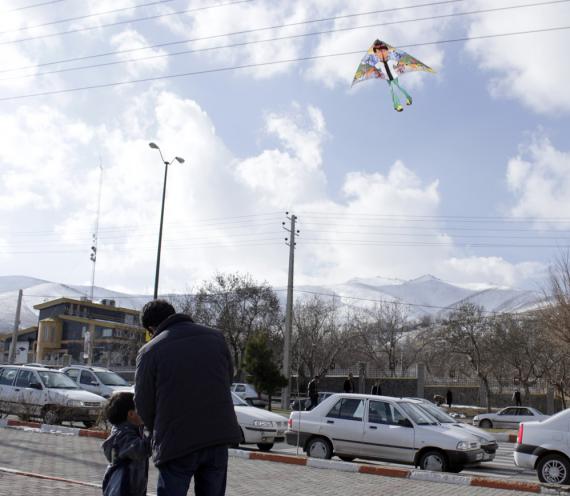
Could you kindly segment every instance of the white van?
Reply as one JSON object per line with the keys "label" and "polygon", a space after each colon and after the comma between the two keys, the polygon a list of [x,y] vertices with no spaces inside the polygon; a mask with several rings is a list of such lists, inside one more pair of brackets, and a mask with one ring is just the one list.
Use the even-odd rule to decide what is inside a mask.
{"label": "white van", "polygon": [[134,392],[134,388],[127,383],[122,377],[108,369],[100,367],[74,365],[60,370],[73,380],[80,388],[101,396],[108,399],[114,392]]}
{"label": "white van", "polygon": [[0,413],[16,415],[23,419],[38,418],[49,424],[58,424],[64,421],[82,421],[86,427],[91,427],[99,421],[106,400],[100,396],[80,389],[71,379],[61,372],[44,368],[11,365],[9,366],[0,366]]}

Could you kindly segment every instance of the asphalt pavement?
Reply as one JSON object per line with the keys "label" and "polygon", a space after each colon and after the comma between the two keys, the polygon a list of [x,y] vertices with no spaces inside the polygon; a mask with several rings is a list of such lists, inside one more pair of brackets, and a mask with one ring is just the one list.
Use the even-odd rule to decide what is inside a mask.
{"label": "asphalt pavement", "polygon": [[[107,465],[101,451],[101,440],[76,436],[46,434],[18,429],[0,429],[0,495],[16,496],[34,494],[38,496],[61,496],[65,495],[84,496],[100,494],[99,485]],[[385,495],[432,496],[512,496],[527,494],[519,491],[510,491],[395,478],[306,467],[256,460],[248,460],[230,457],[227,495],[233,496],[252,496],[261,494],[275,496],[292,493],[298,496],[312,496],[317,493],[323,496],[346,496],[350,495],[367,496]],[[33,477],[6,472],[6,470],[27,472],[83,482],[87,484],[71,484],[61,480],[38,479]],[[152,466],[150,473],[149,494],[153,494],[156,486],[157,470]],[[296,449],[286,445],[276,447],[278,451]]]}

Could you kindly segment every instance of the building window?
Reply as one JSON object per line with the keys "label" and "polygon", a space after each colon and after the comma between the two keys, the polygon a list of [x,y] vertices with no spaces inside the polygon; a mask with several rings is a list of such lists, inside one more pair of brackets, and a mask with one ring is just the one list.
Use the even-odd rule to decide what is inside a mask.
{"label": "building window", "polygon": [[111,328],[103,328],[102,331],[102,337],[105,338],[109,338],[113,337],[113,329]]}

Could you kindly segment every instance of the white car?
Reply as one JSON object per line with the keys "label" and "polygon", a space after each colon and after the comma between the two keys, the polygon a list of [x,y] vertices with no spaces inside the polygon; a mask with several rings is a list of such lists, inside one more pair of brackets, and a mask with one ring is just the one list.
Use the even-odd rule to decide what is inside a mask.
{"label": "white car", "polygon": [[495,413],[488,413],[477,415],[473,418],[473,425],[483,428],[517,428],[521,422],[531,421],[535,420],[540,421],[547,419],[550,416],[542,414],[539,410],[530,407],[510,406],[502,409]]}
{"label": "white car", "polygon": [[284,434],[287,427],[287,419],[282,416],[250,405],[240,398],[234,393],[232,393],[234,408],[238,422],[242,432],[242,442],[239,444],[257,444],[258,448],[263,451],[267,451],[271,450],[275,442],[280,442],[284,441]]}
{"label": "white car", "polygon": [[409,464],[428,470],[458,472],[466,465],[482,461],[485,454],[478,439],[466,430],[444,427],[414,400],[372,395],[346,394],[335,394],[326,399],[311,411],[291,412],[286,437],[288,444],[300,446],[311,457],[330,459],[335,454],[345,461],[351,461],[355,458],[364,458]]}
{"label": "white car", "polygon": [[434,404],[430,402],[420,402],[419,406],[423,408],[439,422],[443,425],[451,428],[462,429],[479,439],[482,448],[485,453],[481,461],[492,461],[495,457],[498,447],[498,443],[493,435],[483,430],[469,424],[459,421],[452,417]]}
{"label": "white car", "polygon": [[514,462],[518,467],[536,470],[539,480],[545,483],[570,484],[570,409],[567,409],[541,422],[534,421],[520,423],[514,455]]}
{"label": "white car", "polygon": [[58,424],[64,421],[82,421],[87,428],[95,425],[99,419],[106,400],[100,396],[82,390],[69,378],[61,372],[44,368],[21,366],[0,366],[0,413],[16,415],[24,419],[33,418],[39,418],[48,424]]}
{"label": "white car", "polygon": [[114,392],[120,392],[124,391],[134,393],[134,388],[127,383],[121,376],[105,368],[97,367],[74,365],[60,370],[73,380],[80,388],[101,396],[108,399]]}

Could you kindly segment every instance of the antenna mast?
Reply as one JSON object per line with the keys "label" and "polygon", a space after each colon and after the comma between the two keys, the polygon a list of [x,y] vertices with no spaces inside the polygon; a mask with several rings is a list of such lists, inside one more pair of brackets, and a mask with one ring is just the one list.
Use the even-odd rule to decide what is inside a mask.
{"label": "antenna mast", "polygon": [[98,236],[101,201],[102,188],[103,170],[101,156],[99,156],[99,167],[100,171],[99,186],[98,196],[97,211],[96,215],[95,228],[92,237],[92,242],[90,259],[92,262],[92,273],[90,295],[90,300],[93,301],[95,280],[95,275],[97,255]]}

